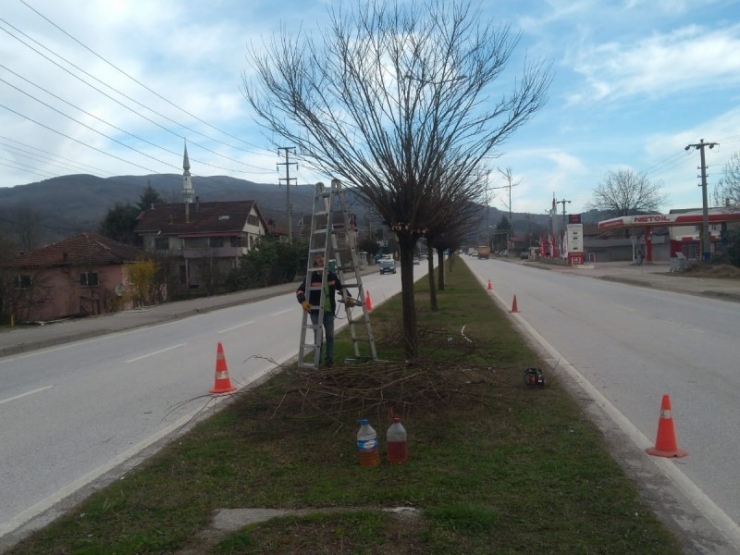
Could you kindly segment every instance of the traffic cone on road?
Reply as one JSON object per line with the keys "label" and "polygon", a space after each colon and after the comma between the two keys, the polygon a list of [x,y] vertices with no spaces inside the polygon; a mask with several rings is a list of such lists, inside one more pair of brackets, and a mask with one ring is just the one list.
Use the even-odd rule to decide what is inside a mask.
{"label": "traffic cone on road", "polygon": [[488,281],[487,288],[488,290],[492,290],[492,283],[490,278]]}
{"label": "traffic cone on road", "polygon": [[511,311],[509,312],[513,313],[517,313],[519,312],[518,309],[516,295],[514,295]]}
{"label": "traffic cone on road", "polygon": [[213,389],[209,390],[209,393],[215,395],[226,394],[234,392],[238,388],[232,386],[228,375],[228,370],[221,341],[220,343],[219,341],[217,349],[216,367],[215,376],[215,384]]}
{"label": "traffic cone on road", "polygon": [[687,455],[687,452],[678,448],[676,438],[673,420],[671,413],[671,404],[669,394],[664,394],[662,398],[661,409],[656,442],[654,447],[646,449],[647,453],[654,456],[669,457],[683,457]]}
{"label": "traffic cone on road", "polygon": [[365,296],[365,303],[366,309],[369,311],[373,311],[371,299],[369,292],[370,291],[366,291]]}

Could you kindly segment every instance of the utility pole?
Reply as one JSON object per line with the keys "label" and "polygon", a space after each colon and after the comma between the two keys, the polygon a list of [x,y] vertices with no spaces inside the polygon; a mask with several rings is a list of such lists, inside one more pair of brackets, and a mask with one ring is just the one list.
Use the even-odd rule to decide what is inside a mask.
{"label": "utility pole", "polygon": [[564,232],[566,228],[566,213],[565,204],[567,203],[571,203],[571,200],[563,199],[559,200],[555,202],[562,205],[563,228]]}
{"label": "utility pole", "polygon": [[287,215],[289,236],[288,238],[289,244],[292,244],[292,206],[290,202],[290,186],[292,181],[296,181],[296,178],[290,178],[290,166],[297,166],[296,162],[290,162],[290,155],[295,152],[295,147],[278,147],[278,155],[280,155],[280,151],[284,151],[285,161],[277,164],[279,172],[279,166],[285,166],[285,178],[279,178],[279,185],[284,181],[286,184],[286,192],[287,196],[286,203],[286,211]]}
{"label": "utility pole", "polygon": [[508,204],[509,220],[511,223],[512,215],[512,188],[516,186],[521,183],[521,180],[515,183],[512,183],[512,171],[511,167],[507,167],[505,171],[499,168],[498,170],[507,180],[508,184],[501,187],[497,187],[493,189],[508,189],[508,197],[509,201]]}
{"label": "utility pole", "polygon": [[701,179],[703,211],[702,232],[702,257],[704,261],[709,261],[710,257],[710,237],[708,221],[707,177],[705,158],[705,146],[711,149],[720,143],[705,143],[702,138],[698,144],[690,144],[684,148],[687,152],[692,147],[700,151],[701,168]]}

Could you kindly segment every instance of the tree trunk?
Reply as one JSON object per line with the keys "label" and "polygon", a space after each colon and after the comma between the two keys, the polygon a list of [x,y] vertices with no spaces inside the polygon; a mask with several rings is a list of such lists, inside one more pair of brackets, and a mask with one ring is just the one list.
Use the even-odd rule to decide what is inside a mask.
{"label": "tree trunk", "polygon": [[399,233],[398,237],[401,260],[402,299],[403,309],[403,324],[405,340],[405,354],[407,361],[415,361],[418,357],[418,335],[414,293],[414,271],[413,260],[416,242],[416,238],[409,233]]}
{"label": "tree trunk", "polygon": [[427,257],[428,263],[428,277],[430,293],[431,311],[438,311],[438,306],[437,302],[436,289],[434,275],[434,267],[433,263],[434,257],[434,248],[428,247]]}
{"label": "tree trunk", "polygon": [[438,291],[445,291],[444,266],[444,249],[439,249],[438,247],[437,251],[438,263]]}

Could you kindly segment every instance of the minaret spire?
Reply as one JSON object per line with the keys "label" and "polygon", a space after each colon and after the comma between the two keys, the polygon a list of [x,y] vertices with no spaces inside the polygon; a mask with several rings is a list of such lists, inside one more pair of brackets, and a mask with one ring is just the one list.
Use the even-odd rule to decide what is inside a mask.
{"label": "minaret spire", "polygon": [[187,149],[187,145],[185,141],[183,164],[183,200],[185,207],[186,222],[189,222],[189,204],[193,203],[195,197],[190,170],[190,164]]}

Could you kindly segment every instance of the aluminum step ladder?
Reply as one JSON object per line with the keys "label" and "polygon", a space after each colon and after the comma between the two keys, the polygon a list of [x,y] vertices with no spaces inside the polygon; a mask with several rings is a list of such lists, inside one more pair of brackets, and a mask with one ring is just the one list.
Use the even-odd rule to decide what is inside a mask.
{"label": "aluminum step ladder", "polygon": [[[316,184],[311,225],[305,283],[305,296],[309,300],[311,291],[321,290],[319,306],[312,305],[312,309],[318,308],[319,314],[323,314],[330,300],[327,294],[327,277],[330,270],[336,274],[343,286],[336,309],[343,312],[347,320],[355,358],[346,358],[344,362],[377,361],[377,353],[360,273],[356,249],[356,238],[340,181],[335,179],[327,190],[322,182]],[[319,317],[317,325],[313,324],[309,314],[303,311],[298,361],[298,368],[319,369],[323,339],[323,318]],[[347,290],[354,291],[355,307],[347,305]],[[313,272],[321,272],[321,284],[311,285]],[[323,255],[324,265],[319,267],[312,265],[317,254]],[[346,274],[352,274],[353,281],[347,281]],[[343,258],[347,258],[347,264],[343,264]]]}

